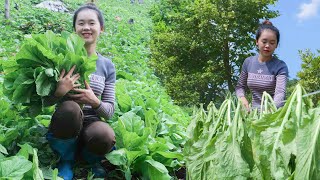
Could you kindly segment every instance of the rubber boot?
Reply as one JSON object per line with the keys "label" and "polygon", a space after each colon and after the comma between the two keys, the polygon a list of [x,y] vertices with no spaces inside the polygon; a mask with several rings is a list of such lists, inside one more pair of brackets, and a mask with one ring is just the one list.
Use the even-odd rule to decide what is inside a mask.
{"label": "rubber boot", "polygon": [[60,156],[60,160],[58,163],[58,172],[59,170],[58,176],[62,177],[65,180],[72,180],[73,176],[73,172],[72,169],[74,162],[75,157],[74,159],[76,149],[76,145],[77,143],[76,138],[66,139],[60,139],[53,137],[53,133],[48,133],[46,137],[48,141],[50,146],[53,150],[55,152]]}
{"label": "rubber boot", "polygon": [[104,168],[102,167],[101,162],[105,157],[102,155],[97,155],[88,151],[85,147],[82,152],[83,159],[88,162],[90,167],[91,167],[92,173],[94,174],[94,178],[104,178],[107,174]]}

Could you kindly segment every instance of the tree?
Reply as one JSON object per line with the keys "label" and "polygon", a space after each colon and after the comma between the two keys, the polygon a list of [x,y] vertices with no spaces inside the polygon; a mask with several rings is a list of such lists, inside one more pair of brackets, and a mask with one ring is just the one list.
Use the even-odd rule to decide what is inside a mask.
{"label": "tree", "polygon": [[225,91],[233,91],[240,72],[240,68],[245,58],[250,55],[255,47],[253,36],[258,26],[261,19],[269,19],[278,16],[277,12],[269,10],[269,5],[275,3],[275,0],[267,0],[263,1],[257,0],[162,0],[152,11],[154,25],[151,46],[151,64],[154,68],[157,76],[159,76],[172,98],[179,104],[185,105],[197,103],[207,103],[213,100],[216,102],[224,98]]}
{"label": "tree", "polygon": [[[296,75],[300,78],[300,82],[302,86],[306,89],[306,91],[310,93],[315,91],[320,90],[320,70],[319,72],[320,66],[320,56],[313,53],[309,50],[304,51],[306,52],[300,51],[299,52],[302,62],[301,71]],[[314,103],[320,103],[320,94],[317,94],[312,96]],[[320,53],[320,50],[318,50],[318,53]]]}
{"label": "tree", "polygon": [[5,0],[5,18],[8,19],[10,18],[10,4],[9,0]]}

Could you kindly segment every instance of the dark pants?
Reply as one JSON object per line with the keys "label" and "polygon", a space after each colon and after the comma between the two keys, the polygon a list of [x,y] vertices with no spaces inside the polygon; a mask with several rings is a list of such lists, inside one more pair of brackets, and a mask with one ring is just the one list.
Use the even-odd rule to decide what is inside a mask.
{"label": "dark pants", "polygon": [[113,130],[107,123],[102,121],[97,117],[89,118],[85,118],[82,111],[80,107],[76,102],[72,101],[66,101],[61,103],[54,113],[52,117],[51,122],[49,128],[49,132],[51,132],[55,138],[63,139],[78,138],[79,144],[79,149],[84,147],[90,152],[99,155],[103,155],[111,151],[116,142],[115,138],[115,134]]}

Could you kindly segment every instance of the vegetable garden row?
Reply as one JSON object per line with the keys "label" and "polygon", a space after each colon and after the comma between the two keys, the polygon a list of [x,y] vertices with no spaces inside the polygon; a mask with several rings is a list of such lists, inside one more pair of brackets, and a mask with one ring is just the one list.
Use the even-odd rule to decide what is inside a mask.
{"label": "vegetable garden row", "polygon": [[257,110],[247,113],[241,109],[240,103],[237,104],[232,98],[227,98],[218,110],[213,104],[209,104],[207,113],[201,108],[194,113],[194,117],[188,128],[188,140],[185,146],[185,155],[188,178],[191,179],[317,179],[319,171],[319,157],[320,107],[314,107],[310,98],[303,98],[306,93],[304,89],[298,84],[283,108],[276,110],[275,106],[270,95],[264,93],[263,97],[262,108],[259,113]]}
{"label": "vegetable garden row", "polygon": [[[315,107],[309,97],[302,97],[307,92],[298,84],[284,107],[277,110],[269,94],[264,94],[262,103],[263,109],[245,112],[236,98],[230,95],[220,106],[211,102],[207,108],[194,108],[192,116],[187,110],[175,105],[147,64],[149,53],[148,45],[152,23],[148,13],[154,2],[146,0],[144,4],[132,4],[128,7],[128,2],[115,1],[99,2],[99,7],[105,12],[107,29],[99,40],[99,50],[102,54],[111,57],[117,69],[116,97],[117,101],[115,115],[108,122],[114,128],[116,135],[116,150],[106,155],[106,159],[116,167],[108,172],[108,179],[149,179],[159,180],[187,178],[192,180],[198,179],[317,179],[320,172],[319,159],[320,106]],[[65,33],[58,37],[61,32],[46,27],[47,34],[34,30],[32,38],[28,37],[19,29],[14,29],[14,25],[9,23],[5,26],[13,31],[7,38],[6,42],[17,42],[18,49],[12,49],[12,44],[2,45],[5,49],[0,51],[1,67],[0,82],[1,86],[0,95],[0,179],[59,179],[57,169],[53,168],[58,159],[49,147],[45,137],[54,107],[43,108],[41,96],[46,96],[54,88],[51,84],[57,80],[59,66],[69,68],[73,61],[64,60],[81,58],[75,55],[83,54],[81,42],[75,36]],[[85,165],[80,165],[76,170],[76,178],[93,179],[92,173],[87,171]],[[64,1],[70,8],[76,8],[82,1]],[[86,63],[89,59],[83,59],[83,72],[93,71]],[[31,65],[40,63],[44,66],[35,68]],[[134,19],[134,24],[127,23],[129,19]],[[26,2],[25,11],[32,2]],[[178,174],[185,169],[187,174]],[[19,15],[15,18],[27,18]],[[66,25],[65,30],[72,31]],[[27,59],[35,59],[32,63]]]}

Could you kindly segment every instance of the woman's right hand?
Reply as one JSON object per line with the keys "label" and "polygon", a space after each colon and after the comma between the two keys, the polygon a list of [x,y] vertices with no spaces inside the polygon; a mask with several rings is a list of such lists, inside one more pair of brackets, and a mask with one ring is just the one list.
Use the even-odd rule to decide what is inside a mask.
{"label": "woman's right hand", "polygon": [[72,89],[80,86],[80,84],[76,84],[76,82],[80,77],[80,75],[78,73],[73,75],[73,73],[75,69],[76,66],[74,65],[65,76],[65,70],[63,69],[59,77],[59,81],[58,81],[56,90],[54,94],[55,97],[62,97],[66,94]]}
{"label": "woman's right hand", "polygon": [[247,109],[245,110],[250,111],[249,103],[247,99],[245,98],[247,97],[241,97],[240,99],[242,103],[242,105]]}

